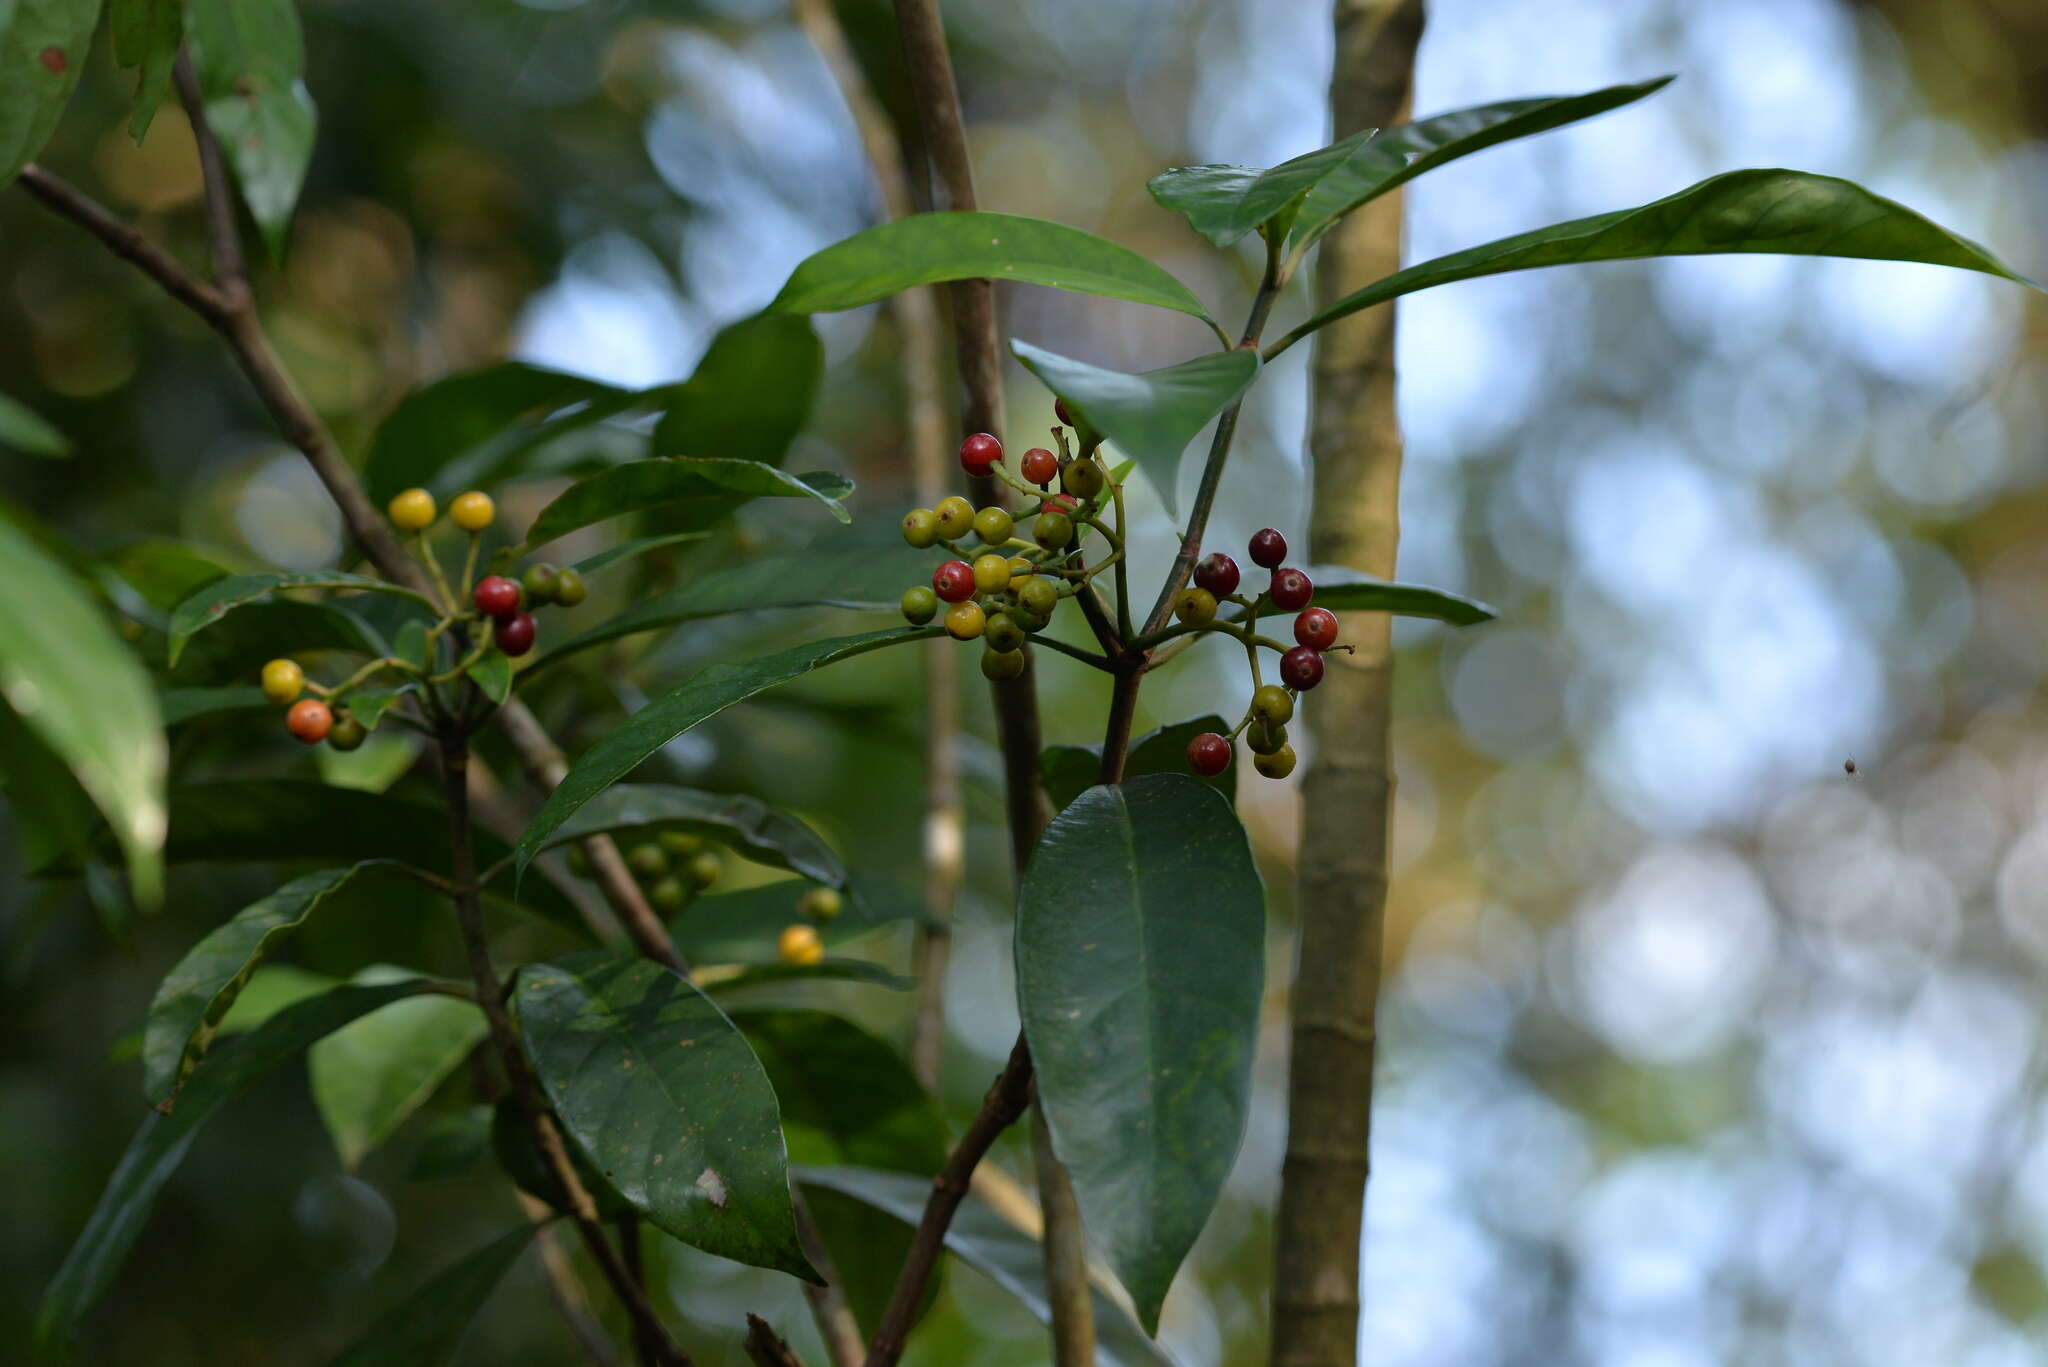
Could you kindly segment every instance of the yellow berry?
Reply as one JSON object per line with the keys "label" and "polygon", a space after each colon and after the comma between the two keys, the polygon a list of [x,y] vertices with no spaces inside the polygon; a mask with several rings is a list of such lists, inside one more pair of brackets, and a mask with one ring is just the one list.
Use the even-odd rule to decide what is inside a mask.
{"label": "yellow berry", "polygon": [[950,542],[964,537],[974,526],[975,510],[973,505],[964,497],[953,495],[940,500],[933,509],[940,538]]}
{"label": "yellow berry", "polygon": [[1000,554],[988,553],[977,558],[973,563],[973,572],[976,589],[981,592],[1000,593],[1008,587],[1011,575],[1008,559]]}
{"label": "yellow berry", "polygon": [[835,919],[843,910],[843,899],[839,891],[826,887],[818,887],[810,890],[800,901],[798,909],[801,915],[813,922],[824,923]]}
{"label": "yellow berry", "polygon": [[955,639],[964,641],[975,639],[981,635],[985,626],[985,616],[981,606],[970,600],[954,604],[945,614],[944,625],[947,632]]}
{"label": "yellow berry", "polygon": [[495,503],[488,494],[472,490],[459,495],[450,503],[449,516],[457,527],[466,532],[479,533],[490,527],[495,520]]}
{"label": "yellow berry", "polygon": [[264,665],[261,672],[261,688],[267,700],[276,705],[286,705],[297,699],[304,689],[305,679],[302,668],[295,661],[280,658],[271,660]]}
{"label": "yellow berry", "polygon": [[819,963],[824,955],[822,942],[817,929],[808,924],[796,923],[788,926],[781,932],[778,943],[778,955],[784,963],[806,966]]}
{"label": "yellow berry", "polygon": [[423,531],[436,520],[437,508],[433,496],[424,488],[412,488],[394,496],[386,508],[391,521],[401,530],[411,532]]}

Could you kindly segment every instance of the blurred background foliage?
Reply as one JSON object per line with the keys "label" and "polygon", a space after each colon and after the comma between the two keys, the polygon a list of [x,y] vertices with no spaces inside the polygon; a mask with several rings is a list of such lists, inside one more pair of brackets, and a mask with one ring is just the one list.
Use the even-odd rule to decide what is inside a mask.
{"label": "blurred background foliage", "polygon": [[[1401,397],[1410,450],[1402,575],[1489,599],[1502,621],[1462,635],[1401,623],[1400,797],[1363,1328],[1374,1364],[2038,1363],[2048,1336],[2048,715],[2036,697],[2048,660],[2048,308],[1996,280],[1934,268],[1755,257],[1626,264],[1473,281],[1402,302]],[[510,355],[634,386],[686,376],[717,328],[762,306],[801,257],[873,220],[878,204],[838,93],[776,0],[307,0],[302,6],[320,139],[287,257],[257,271],[266,319],[310,398],[355,453],[409,388]],[[1683,79],[1645,106],[1448,167],[1409,191],[1410,254],[1429,256],[1539,223],[1645,201],[1721,168],[1781,164],[1859,178],[2048,278],[2048,13],[2032,0],[1438,0],[1421,54],[1417,112],[1678,72]],[[140,589],[167,540],[232,564],[331,565],[343,548],[336,516],[201,326],[84,236],[15,194],[0,195],[0,385],[72,438],[68,462],[1,454],[5,496]],[[1147,175],[1192,160],[1267,165],[1324,142],[1329,11],[1307,0],[962,0],[947,7],[986,207],[1063,219],[1155,256],[1231,317],[1257,262],[1213,253],[1143,191]],[[323,1360],[401,1290],[517,1217],[503,1190],[478,1179],[406,1180],[433,1114],[344,1174],[295,1069],[285,1069],[203,1136],[81,1343],[81,1361],[220,1364]],[[265,866],[178,867],[162,915],[109,926],[77,887],[28,881],[1,818],[0,1341],[14,1342],[141,1112],[129,1037],[162,970],[201,933],[281,879]],[[883,888],[914,889],[919,814],[916,661],[883,656],[735,709],[659,758],[671,778],[756,793],[804,813]],[[749,547],[885,537],[910,497],[896,344],[873,309],[819,318],[829,368],[810,426],[786,466],[853,474],[855,530],[782,505],[599,588],[584,621]],[[1190,1365],[1259,1360],[1277,1158],[1295,801],[1288,785],[1248,784],[1241,803],[1274,890],[1273,982],[1260,1105],[1229,1193],[1166,1308],[1166,1342]],[[1006,866],[992,751],[969,745],[970,868],[950,986],[947,1112],[965,1117],[1012,1037]],[[126,82],[97,60],[44,159],[195,263],[204,253],[191,133],[168,104],[140,149],[124,135]],[[790,613],[699,624],[588,656],[535,698],[570,750],[696,665],[820,626]],[[1251,405],[1216,520],[1219,545],[1266,524],[1301,531],[1305,347]],[[1018,290],[1001,300],[1010,333],[1101,364],[1148,368],[1200,349],[1192,321],[1097,299]],[[762,1311],[819,1360],[794,1283],[665,1245],[656,1272],[702,1362],[731,1362],[741,1312]],[[429,901],[383,885],[313,925],[292,956],[314,972],[455,962],[453,930]],[[912,1361],[1029,1364],[1045,1356],[1035,1321],[957,1266]],[[320,762],[246,712],[179,728],[175,778],[319,774]],[[529,1261],[469,1340],[467,1362],[558,1363],[574,1353]],[[1203,713],[1244,686],[1221,650],[1157,681],[1140,726]],[[1042,656],[1049,740],[1095,741],[1100,688],[1066,661]],[[906,108],[888,7],[862,0],[840,11],[886,103]],[[868,986],[789,989],[900,1039],[907,999]],[[1140,494],[1140,562],[1163,569],[1172,531],[1156,499]],[[326,776],[407,791],[404,750]],[[1051,422],[1040,390],[1015,372],[1012,441]],[[504,491],[517,526],[558,487],[541,480]],[[244,682],[264,643],[194,667]],[[900,929],[857,947],[901,967]]]}

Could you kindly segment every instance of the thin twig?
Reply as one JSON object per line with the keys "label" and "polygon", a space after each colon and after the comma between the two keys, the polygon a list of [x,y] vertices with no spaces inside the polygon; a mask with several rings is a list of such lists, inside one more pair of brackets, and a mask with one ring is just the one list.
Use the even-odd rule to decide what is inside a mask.
{"label": "thin twig", "polygon": [[749,1328],[744,1343],[746,1353],[758,1367],[804,1367],[803,1363],[786,1342],[759,1316],[749,1312],[747,1319]]}
{"label": "thin twig", "polygon": [[235,211],[233,191],[219,140],[204,113],[204,96],[187,51],[179,51],[172,70],[179,96],[188,116],[201,166],[209,233],[212,273],[216,287],[231,307],[238,307],[247,300],[246,268]]}
{"label": "thin twig", "polygon": [[832,1367],[859,1367],[864,1355],[864,1343],[859,1325],[843,1291],[843,1282],[800,1188],[791,1184],[792,1207],[799,1244],[825,1284],[801,1283]]}
{"label": "thin twig", "polygon": [[521,1207],[528,1219],[539,1225],[535,1239],[551,1299],[572,1333],[596,1367],[619,1367],[617,1352],[593,1313],[588,1298],[571,1261],[563,1249],[552,1222],[559,1216],[553,1207],[521,1190],[518,1194]]}
{"label": "thin twig", "polygon": [[229,308],[219,293],[136,230],[62,179],[37,164],[29,164],[20,172],[17,183],[51,210],[78,223],[121,258],[138,267],[174,297],[217,327]]}

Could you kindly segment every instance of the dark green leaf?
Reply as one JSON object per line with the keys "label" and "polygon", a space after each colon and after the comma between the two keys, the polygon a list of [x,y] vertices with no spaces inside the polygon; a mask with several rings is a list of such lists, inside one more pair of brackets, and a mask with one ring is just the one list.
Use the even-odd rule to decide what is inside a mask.
{"label": "dark green leaf", "polygon": [[808,313],[851,309],[918,285],[974,278],[1015,281],[1125,299],[1208,318],[1199,300],[1176,279],[1135,252],[1081,230],[1041,219],[985,212],[937,212],[894,220],[864,231],[811,256],[797,267],[770,308],[779,313]]}
{"label": "dark green leaf", "polygon": [[123,67],[139,67],[137,90],[129,125],[130,136],[141,143],[169,85],[173,63],[183,39],[184,0],[109,0],[109,22],[116,61]]}
{"label": "dark green leaf", "polygon": [[106,557],[106,564],[153,608],[165,614],[202,589],[233,574],[217,550],[169,538],[148,538],[126,544]]}
{"label": "dark green leaf", "polygon": [[325,650],[344,650],[370,655],[383,653],[383,646],[355,613],[336,606],[283,599],[256,602],[236,610],[186,641],[175,670],[167,666],[168,636],[154,635],[141,642],[144,654],[153,661],[164,661],[168,682],[184,685],[247,683],[259,678],[262,664],[272,658]]}
{"label": "dark green leaf", "polygon": [[[693,963],[753,963],[773,960],[780,931],[801,917],[800,901],[814,885],[805,880],[787,880],[740,890],[700,896],[675,918],[670,930],[680,948]],[[913,895],[858,886],[847,893],[841,914],[818,929],[827,948],[845,944],[885,927],[923,914]]]}
{"label": "dark green leaf", "polygon": [[1088,790],[1053,819],[1023,875],[1018,896],[1016,952],[1020,1012],[1036,1069],[1038,1096],[1058,1154],[1069,1170],[1090,1236],[1131,1293],[1142,1323],[1152,1332],[1172,1278],[1206,1222],[1241,1143],[1248,1110],[1263,978],[1265,909],[1263,888],[1243,829],[1225,800],[1188,776],[1161,774]]}
{"label": "dark green leaf", "polygon": [[[1127,750],[1124,772],[1126,780],[1149,774],[1187,774],[1187,745],[1197,735],[1208,732],[1228,735],[1233,726],[1218,715],[1212,714],[1158,728],[1135,739]],[[1101,750],[1099,746],[1047,746],[1040,754],[1041,777],[1056,810],[1063,809],[1099,781]],[[1231,800],[1235,798],[1235,778],[1228,769],[1221,775],[1198,779]]]}
{"label": "dark green leaf", "polygon": [[797,1242],[774,1088],[742,1036],[709,998],[667,968],[630,954],[590,951],[520,969],[511,999],[526,1051],[568,1135],[625,1199],[666,1233],[707,1252],[817,1281]]}
{"label": "dark green leaf", "polygon": [[1903,206],[1842,179],[1783,169],[1755,169],[1722,174],[1648,205],[1551,225],[1412,266],[1366,287],[1317,313],[1269,349],[1272,355],[1334,320],[1420,289],[1514,270],[1632,258],[1741,253],[1789,254],[1919,262],[1981,272],[2040,288],[1994,259],[1987,251]]}
{"label": "dark green leaf", "polygon": [[522,1254],[540,1226],[530,1223],[505,1234],[441,1272],[377,1321],[368,1333],[333,1362],[332,1367],[440,1367],[452,1360],[469,1326],[506,1273]]}
{"label": "dark green leaf", "polygon": [[[1051,1313],[1043,1283],[1043,1253],[1037,1240],[1015,1228],[971,1195],[960,1207],[944,1236],[947,1249],[1010,1293],[1043,1323],[1051,1324]],[[847,1166],[819,1167],[806,1165],[796,1168],[796,1177],[806,1189],[842,1192],[910,1226],[918,1225],[931,1190],[930,1177]],[[1099,1293],[1093,1293],[1095,1325],[1105,1357],[1125,1367],[1177,1367],[1171,1354],[1148,1338],[1121,1307]]]}
{"label": "dark green leaf", "polygon": [[513,673],[510,659],[496,648],[487,651],[468,667],[467,675],[493,704],[503,705],[512,693]]}
{"label": "dark green leaf", "polygon": [[264,600],[280,589],[340,589],[388,593],[431,606],[423,596],[410,589],[380,579],[341,572],[294,573],[290,572],[270,572],[236,576],[215,582],[179,603],[171,617],[169,628],[169,662],[175,666],[189,638],[242,606]]}
{"label": "dark green leaf", "polygon": [[711,533],[703,530],[689,531],[656,535],[630,541],[607,549],[571,566],[587,579],[615,565],[668,546],[702,540]]}
{"label": "dark green leaf", "polygon": [[0,12],[0,187],[11,183],[24,165],[38,155],[56,124],[82,72],[99,15],[100,0],[15,0]]}
{"label": "dark green leaf", "polygon": [[435,641],[430,638],[428,625],[413,619],[402,625],[393,643],[392,656],[411,665],[417,670],[430,671],[435,655]]}
{"label": "dark green leaf", "polygon": [[[531,1125],[514,1098],[505,1097],[493,1109],[490,1125],[490,1146],[501,1170],[523,1191],[560,1211],[569,1209],[570,1202],[538,1145]],[[601,1219],[612,1219],[638,1215],[636,1209],[613,1189],[608,1179],[589,1164],[582,1152],[571,1145],[568,1156],[582,1186],[592,1198]]]}
{"label": "dark green leaf", "polygon": [[551,834],[594,797],[624,777],[661,746],[736,703],[829,664],[903,642],[930,639],[940,633],[940,627],[901,628],[811,642],[757,660],[715,664],[649,704],[581,755],[523,833],[518,848],[519,866],[523,871]]}
{"label": "dark green leaf", "polygon": [[159,695],[158,702],[164,725],[168,728],[201,717],[230,712],[269,710],[271,705],[257,686],[226,686],[222,687],[195,687],[166,689]]}
{"label": "dark green leaf", "polygon": [[492,487],[522,470],[520,459],[570,425],[596,422],[641,402],[638,394],[583,377],[515,361],[448,376],[408,395],[379,426],[364,473],[368,494],[380,506],[406,488],[420,486],[444,497],[471,487]]}
{"label": "dark green leaf", "polygon": [[392,687],[358,689],[348,694],[347,709],[365,728],[375,729],[385,713],[403,697],[415,691],[415,685],[410,682]]}
{"label": "dark green leaf", "polygon": [[1240,398],[1256,378],[1260,368],[1256,351],[1245,348],[1210,354],[1160,370],[1136,374],[1103,369],[1013,339],[1012,350],[1080,419],[1138,463],[1170,511],[1177,515],[1177,480],[1182,456],[1189,442],[1216,416]]}
{"label": "dark green leaf", "polygon": [[[312,1095],[345,1170],[353,1170],[417,1110],[488,1035],[487,1021],[476,1004],[449,996],[426,996],[392,1005],[334,1032],[309,1049],[308,1064]],[[357,976],[357,982],[387,980],[387,975],[405,976],[404,970],[371,970]]]}
{"label": "dark green leaf", "polygon": [[[93,844],[102,827],[101,816],[70,770],[43,742],[28,730],[4,700],[0,700],[0,783],[5,785],[21,866],[31,870],[67,860],[93,881],[105,867],[96,860]],[[119,897],[111,897],[103,909],[118,913],[122,909]],[[96,903],[101,899],[88,881]]]}
{"label": "dark green leaf", "polygon": [[5,395],[0,395],[0,446],[10,447],[26,455],[55,459],[66,458],[72,454],[71,442],[61,431],[23,404]]}
{"label": "dark green leaf", "polygon": [[807,421],[823,369],[823,350],[807,317],[763,314],[736,322],[719,332],[690,380],[674,388],[666,410],[654,431],[653,448],[657,454],[671,456],[710,456],[778,465]]}
{"label": "dark green leaf", "polygon": [[[154,687],[140,662],[116,634],[102,610],[74,578],[10,521],[0,519],[0,660],[0,693],[24,726],[64,764],[105,815],[125,855],[137,902],[153,906],[160,894],[166,811],[163,788],[168,759]],[[17,12],[15,24],[29,23],[30,15]]]}
{"label": "dark green leaf", "polygon": [[837,854],[803,821],[745,794],[718,794],[666,784],[617,784],[594,798],[544,842],[543,849],[595,835],[640,830],[673,829],[705,836],[724,843],[756,862],[786,869],[839,890],[847,887],[847,873]]}
{"label": "dark green leaf", "polygon": [[1380,611],[1398,615],[1442,621],[1455,626],[1469,626],[1493,620],[1497,614],[1491,607],[1479,601],[1438,589],[1381,580],[1344,566],[1318,565],[1305,570],[1314,586],[1314,604],[1336,611]]}
{"label": "dark green leaf", "polygon": [[702,966],[692,972],[692,981],[706,992],[723,993],[758,986],[808,980],[830,980],[856,982],[881,986],[896,991],[908,991],[915,987],[915,981],[868,960],[845,958],[828,958],[814,964],[769,963]]}
{"label": "dark green leaf", "polygon": [[825,471],[794,476],[758,462],[709,458],[639,460],[614,467],[575,483],[538,514],[527,537],[527,545],[538,547],[579,528],[632,512],[684,501],[763,497],[809,497],[825,505],[842,524],[852,519],[839,501],[853,489],[845,477]]}
{"label": "dark green leaf", "polygon": [[466,1176],[475,1170],[490,1147],[493,1107],[483,1104],[476,1104],[442,1116],[432,1123],[415,1154],[406,1175],[408,1181],[437,1181]]}
{"label": "dark green leaf", "polygon": [[244,200],[276,259],[281,259],[289,225],[312,152],[316,121],[314,105],[303,83],[303,47],[294,0],[189,0],[188,30],[207,115],[233,169]]}
{"label": "dark green leaf", "polygon": [[279,1064],[333,1030],[390,1002],[438,989],[424,978],[373,986],[344,986],[281,1011],[248,1037],[223,1050],[191,1081],[173,1115],[148,1114],[114,1171],[91,1216],[45,1294],[37,1317],[36,1340],[47,1345],[65,1334],[110,1283],[145,1222],[156,1195],[173,1174],[199,1130],[222,1105]]}

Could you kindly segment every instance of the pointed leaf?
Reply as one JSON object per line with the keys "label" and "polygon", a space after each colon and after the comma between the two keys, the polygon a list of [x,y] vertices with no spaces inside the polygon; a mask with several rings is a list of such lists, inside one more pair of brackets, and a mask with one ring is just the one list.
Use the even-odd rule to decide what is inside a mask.
{"label": "pointed leaf", "polygon": [[1248,347],[1210,354],[1152,372],[1129,374],[1088,365],[1015,340],[1011,349],[1078,417],[1139,464],[1170,511],[1177,514],[1177,480],[1182,456],[1188,445],[1212,419],[1239,399],[1256,378],[1260,368],[1257,354]]}
{"label": "pointed leaf", "polygon": [[525,1048],[565,1130],[622,1197],[665,1232],[708,1253],[818,1281],[797,1243],[776,1094],[745,1040],[708,996],[662,966],[628,953],[589,951],[520,969],[510,1001]]}
{"label": "pointed leaf", "polygon": [[283,257],[285,240],[312,151],[316,120],[313,102],[303,83],[303,45],[294,0],[190,0],[189,34],[206,113],[233,170],[243,198],[276,260]]}
{"label": "pointed leaf", "polygon": [[309,573],[272,572],[235,576],[212,583],[178,604],[171,616],[169,627],[169,662],[175,666],[191,637],[239,608],[267,599],[280,589],[341,589],[386,593],[412,600],[432,608],[428,600],[413,590],[380,579],[341,572],[324,571]]}
{"label": "pointed leaf", "polygon": [[357,689],[347,696],[348,710],[365,728],[375,730],[385,713],[403,697],[415,691],[415,685],[410,682],[391,687]]}
{"label": "pointed leaf", "polygon": [[[1187,774],[1187,746],[1195,736],[1207,732],[1229,735],[1233,725],[1214,713],[1158,728],[1132,740],[1126,755],[1124,774],[1125,780],[1156,773]],[[1101,746],[1047,745],[1040,755],[1040,774],[1056,811],[1064,808],[1099,781]],[[1234,802],[1236,786],[1234,773],[1228,769],[1219,775],[1197,778]]]}
{"label": "pointed leaf", "polygon": [[1265,906],[1263,888],[1243,829],[1223,797],[1185,775],[1154,775],[1088,790],[1053,819],[1024,873],[1018,895],[1016,950],[1020,1013],[1037,1072],[1038,1097],[1060,1158],[1068,1167],[1091,1240],[1132,1294],[1142,1324],[1152,1332],[1173,1276],[1208,1219],[1241,1143],[1247,1116],[1263,978]]}
{"label": "pointed leaf", "polygon": [[977,278],[1014,281],[1115,297],[1208,318],[1200,301],[1175,278],[1134,251],[1081,230],[1041,219],[986,212],[934,212],[894,220],[866,230],[812,256],[798,266],[770,308],[777,313],[806,313],[843,310],[877,301],[916,285]]}
{"label": "pointed leaf", "polygon": [[520,459],[564,431],[617,414],[645,400],[633,392],[585,377],[513,360],[448,376],[407,395],[379,427],[364,471],[368,494],[379,507],[407,487],[425,487],[443,498],[467,488],[493,487],[524,467]]}
{"label": "pointed leaf", "polygon": [[[488,1023],[476,1004],[452,997],[428,996],[395,1004],[340,1029],[312,1046],[307,1056],[312,1095],[344,1169],[352,1171],[428,1099],[488,1035]],[[373,981],[402,969],[360,974],[356,981]]]}
{"label": "pointed leaf", "polygon": [[31,456],[54,459],[68,458],[72,453],[71,442],[61,431],[23,404],[5,395],[0,395],[0,444]]}
{"label": "pointed leaf", "polygon": [[1479,601],[1439,589],[1382,580],[1341,565],[1317,565],[1305,570],[1314,586],[1313,604],[1336,611],[1380,611],[1395,615],[1437,620],[1456,626],[1470,626],[1495,619],[1496,610]]}
{"label": "pointed leaf", "polygon": [[716,456],[778,466],[807,421],[823,371],[823,350],[808,317],[762,314],[733,323],[718,334],[690,379],[669,391],[667,407],[653,434],[653,451],[664,456]]}
{"label": "pointed leaf", "polygon": [[835,889],[845,889],[849,878],[837,854],[802,820],[745,794],[719,794],[667,784],[619,784],[595,797],[545,841],[544,849],[594,835],[639,830],[671,829],[705,836],[724,843],[756,862],[792,871]]}
{"label": "pointed leaf", "polygon": [[530,1223],[503,1235],[442,1271],[378,1320],[364,1337],[333,1361],[332,1367],[441,1367],[453,1359],[470,1324],[509,1270],[518,1260],[541,1226]]}
{"label": "pointed leaf", "polygon": [[99,15],[100,0],[15,0],[0,12],[0,187],[12,182],[22,167],[41,153],[81,75]]}
{"label": "pointed leaf", "polygon": [[139,67],[137,89],[129,126],[131,137],[141,143],[169,85],[173,63],[183,39],[184,0],[108,0],[109,23],[116,60],[123,67]]}
{"label": "pointed leaf", "polygon": [[709,458],[639,460],[614,467],[573,484],[535,518],[526,542],[535,548],[577,529],[624,514],[676,502],[706,500],[720,506],[755,497],[809,497],[825,505],[842,524],[852,520],[839,500],[852,491],[851,481],[828,471],[795,476],[758,462]]}
{"label": "pointed leaf", "polygon": [[648,705],[581,755],[524,831],[518,846],[518,865],[523,871],[550,835],[594,797],[621,779],[663,745],[734,704],[821,667],[899,643],[934,638],[942,628],[902,628],[812,642],[757,660],[713,665]]}

